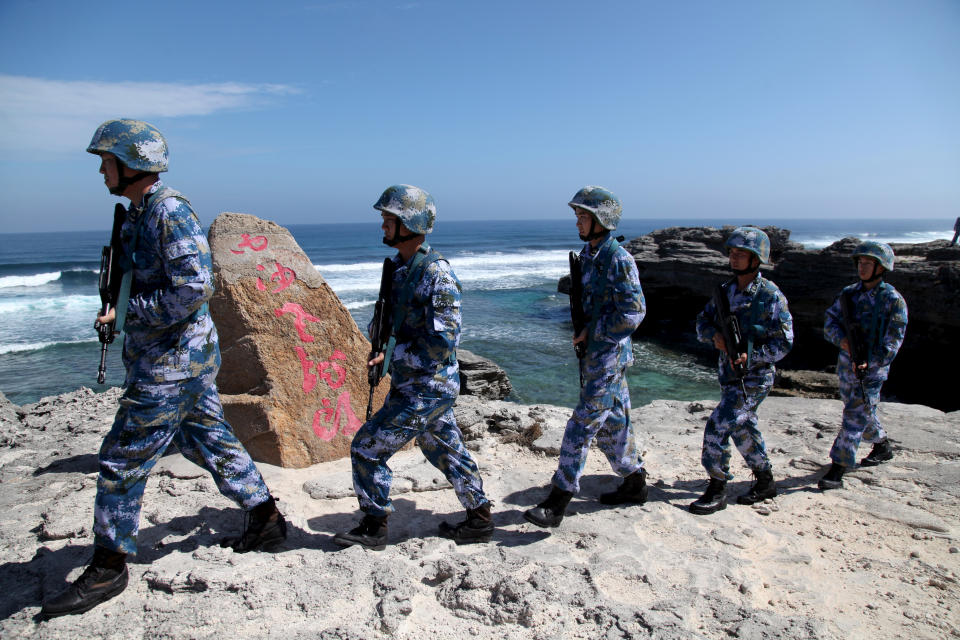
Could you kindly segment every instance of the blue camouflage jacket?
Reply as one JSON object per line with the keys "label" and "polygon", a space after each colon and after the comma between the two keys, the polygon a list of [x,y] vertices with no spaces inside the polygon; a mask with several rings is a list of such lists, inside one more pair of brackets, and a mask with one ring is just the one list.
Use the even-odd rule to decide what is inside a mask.
{"label": "blue camouflage jacket", "polygon": [[[391,376],[391,389],[406,395],[414,395],[438,398],[454,398],[459,394],[460,382],[456,350],[460,342],[462,288],[448,261],[424,243],[428,263],[419,282],[415,283],[410,301],[402,311],[401,323],[395,334],[396,342],[389,368]],[[392,308],[397,309],[402,287],[415,256],[404,264],[398,254],[392,258],[395,267],[391,297]]]}
{"label": "blue camouflage jacket", "polygon": [[622,368],[630,365],[634,362],[631,337],[645,316],[645,301],[634,259],[622,246],[613,251],[613,238],[611,233],[597,248],[592,256],[588,242],[580,252],[581,263],[582,301],[584,311],[590,319],[586,360],[601,363],[605,366]]}
{"label": "blue camouflage jacket", "polygon": [[[908,310],[905,300],[892,285],[882,282],[869,291],[864,289],[860,281],[844,288],[825,313],[824,333],[827,340],[839,347],[842,340],[847,337],[844,329],[841,305],[841,298],[847,292],[851,292],[856,322],[860,325],[868,341],[868,372],[873,373],[876,369],[884,377],[903,342],[908,320]],[[851,364],[847,353],[841,349],[839,355],[838,367],[850,368]]]}
{"label": "blue camouflage jacket", "polygon": [[[749,374],[761,374],[775,369],[774,364],[786,356],[792,347],[794,338],[792,318],[786,298],[775,284],[758,273],[743,291],[738,291],[735,280],[725,285],[731,311],[737,318],[745,339],[750,342],[747,365]],[[699,341],[713,345],[713,336],[719,331],[714,303],[711,299],[696,320],[696,329]],[[720,384],[735,382],[736,378],[726,354],[721,352],[718,361]]]}
{"label": "blue camouflage jacket", "polygon": [[131,205],[121,231],[122,246],[126,259],[133,263],[133,276],[124,329],[125,333],[123,359],[127,370],[126,383],[145,382],[161,383],[215,374],[221,363],[216,330],[206,306],[213,292],[211,251],[199,221],[188,202],[182,195],[157,181],[147,193],[141,206]]}

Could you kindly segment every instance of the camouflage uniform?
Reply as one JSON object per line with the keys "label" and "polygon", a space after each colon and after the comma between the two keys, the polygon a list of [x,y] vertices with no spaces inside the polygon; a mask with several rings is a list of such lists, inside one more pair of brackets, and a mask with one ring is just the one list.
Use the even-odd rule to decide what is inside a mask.
{"label": "camouflage uniform", "polygon": [[181,195],[157,181],[146,194],[143,208],[131,205],[121,232],[124,252],[133,265],[133,281],[125,320],[124,361],[127,372],[124,392],[113,426],[101,445],[94,527],[96,545],[118,552],[135,553],[142,496],[147,476],[172,440],[187,458],[210,471],[222,493],[247,510],[267,501],[270,495],[257,468],[224,419],[215,381],[220,362],[217,334],[206,304],[213,292],[210,249],[195,214]]}
{"label": "camouflage uniform", "polygon": [[[474,509],[488,502],[485,496],[478,467],[464,446],[452,409],[460,388],[456,349],[459,343],[461,320],[461,286],[447,261],[426,245],[422,245],[427,265],[402,315],[401,323],[395,335],[396,344],[390,364],[391,388],[383,406],[354,436],[351,447],[354,486],[361,510],[371,516],[384,517],[394,510],[389,495],[393,475],[387,463],[392,455],[414,438],[426,458],[448,478],[464,508]],[[393,259],[395,267],[391,294],[393,309],[397,308],[402,287],[416,255],[403,265],[398,253]]]}
{"label": "camouflage uniform", "polygon": [[591,442],[596,438],[598,446],[607,457],[614,471],[623,478],[644,468],[629,416],[630,400],[625,370],[634,362],[631,337],[645,315],[645,303],[635,262],[628,252],[621,247],[614,248],[614,239],[609,235],[591,256],[589,243],[581,250],[583,295],[582,302],[584,310],[596,318],[588,326],[588,343],[585,356],[579,361],[583,379],[579,402],[567,424],[561,448],[558,468],[551,483],[560,490],[575,493],[579,492],[579,483]]}
{"label": "camouflage uniform", "polygon": [[[769,471],[771,467],[762,435],[758,428],[757,408],[767,395],[773,385],[776,363],[788,353],[793,344],[793,325],[786,298],[775,284],[758,274],[743,291],[737,291],[735,280],[725,286],[731,313],[736,316],[746,339],[752,342],[748,351],[747,372],[743,380],[746,395],[741,391],[738,380],[726,353],[720,353],[718,366],[722,397],[705,426],[701,462],[711,478],[725,482],[734,479],[729,470],[731,455],[729,442],[731,438],[750,468],[756,471]],[[696,327],[699,340],[712,345],[714,335],[718,334],[715,305],[711,299],[697,318]]]}
{"label": "camouflage uniform", "polygon": [[870,290],[865,290],[861,282],[845,287],[825,314],[825,337],[837,347],[847,337],[844,329],[841,301],[843,295],[851,293],[856,322],[861,326],[868,341],[868,366],[862,382],[868,399],[865,404],[849,355],[843,349],[839,350],[837,369],[841,398],[844,404],[842,427],[830,451],[831,461],[847,468],[855,466],[857,449],[862,439],[871,444],[885,440],[886,435],[876,415],[882,385],[888,376],[890,366],[904,339],[908,317],[907,306],[902,296],[889,284],[882,282]]}

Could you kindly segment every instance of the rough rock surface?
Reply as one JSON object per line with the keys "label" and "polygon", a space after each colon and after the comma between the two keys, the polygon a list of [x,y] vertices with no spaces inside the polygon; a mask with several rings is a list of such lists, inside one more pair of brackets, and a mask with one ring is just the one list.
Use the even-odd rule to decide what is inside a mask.
{"label": "rough rock surface", "polygon": [[464,395],[472,395],[487,399],[498,400],[508,397],[513,391],[512,386],[505,372],[494,362],[463,349],[457,349],[457,357],[460,368],[461,385],[460,393]]}
{"label": "rough rock surface", "polygon": [[[933,353],[941,363],[960,362],[960,265],[960,247],[950,247],[946,240],[917,244],[893,244],[897,263],[887,279],[905,298],[910,312],[905,343],[894,363],[884,393],[889,397],[950,410],[960,409],[960,394],[955,393],[955,375],[946,375],[947,366],[931,366]],[[632,240],[624,245],[636,260],[647,303],[648,313],[637,334],[699,352],[713,362],[716,353],[695,340],[695,320],[716,284],[731,278],[722,244],[733,228],[673,228],[659,230]],[[808,250],[789,240],[790,231],[773,227],[763,227],[770,237],[772,265],[763,267],[763,274],[775,282],[787,296],[794,319],[795,347],[781,363],[781,368],[822,370],[836,363],[837,350],[823,338],[824,313],[842,287],[857,281],[850,258],[858,240],[849,237],[821,250]]]}
{"label": "rough rock surface", "polygon": [[[218,380],[227,419],[256,460],[287,467],[302,467],[348,455],[351,436],[362,424],[368,399],[366,364],[371,345],[337,297],[286,228],[247,214],[225,213],[218,216],[208,232],[213,255],[216,292],[209,306],[219,332],[223,363]],[[379,386],[374,401],[374,410],[381,405],[389,385],[386,379]]]}
{"label": "rough rock surface", "polygon": [[[469,443],[481,467],[498,528],[491,544],[459,547],[435,535],[438,522],[462,519],[460,504],[440,476],[415,450],[401,452],[390,462],[397,476],[390,545],[385,551],[341,550],[330,541],[333,533],[354,526],[358,517],[349,479],[349,460],[341,459],[296,470],[260,464],[292,527],[284,551],[238,555],[217,545],[221,537],[239,530],[242,513],[219,494],[209,476],[176,454],[165,457],[147,482],[138,559],[130,565],[130,585],[120,596],[86,614],[41,622],[35,619],[41,603],[77,576],[91,554],[91,522],[97,470],[96,451],[116,408],[118,389],[99,394],[86,389],[18,408],[0,400],[0,592],[0,638],[377,638],[458,640],[465,637],[526,639],[587,638],[944,638],[960,636],[960,413],[946,414],[923,406],[883,403],[879,409],[895,443],[895,459],[879,467],[854,470],[845,477],[846,488],[824,494],[816,490],[839,419],[839,401],[769,397],[759,412],[780,488],[779,497],[748,507],[734,504],[710,517],[693,516],[686,508],[706,487],[699,459],[702,429],[713,403],[658,401],[631,411],[643,441],[651,491],[647,505],[604,508],[595,497],[617,485],[602,454],[591,451],[581,489],[560,528],[545,531],[523,521],[521,512],[543,498],[557,459],[544,444],[558,439],[570,409],[525,406],[464,396],[456,411],[472,435]],[[749,488],[749,472],[735,453],[732,497]]]}

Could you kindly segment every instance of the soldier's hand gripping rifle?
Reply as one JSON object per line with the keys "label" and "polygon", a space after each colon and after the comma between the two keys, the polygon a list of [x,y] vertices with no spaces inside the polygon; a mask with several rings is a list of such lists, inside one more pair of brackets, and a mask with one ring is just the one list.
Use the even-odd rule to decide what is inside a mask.
{"label": "soldier's hand gripping rifle", "polygon": [[367,421],[371,418],[373,398],[375,389],[385,372],[385,367],[389,366],[387,351],[392,332],[392,315],[391,294],[394,269],[393,262],[387,257],[384,261],[379,292],[370,329],[371,339],[371,352],[367,360],[375,359],[378,354],[384,354],[384,359],[379,364],[368,368],[368,381],[370,386],[366,416]]}
{"label": "soldier's hand gripping rifle", "polygon": [[729,302],[724,285],[718,285],[713,294],[712,299],[716,310],[717,322],[725,344],[725,350],[742,392],[746,398],[745,386],[743,380],[747,371],[746,363],[736,363],[741,353],[746,352],[746,347],[742,331],[736,316],[731,313]]}
{"label": "soldier's hand gripping rifle", "polygon": [[[583,292],[582,279],[582,266],[580,257],[577,253],[570,251],[569,258],[571,282],[569,298],[570,310],[574,331],[574,337],[578,337],[587,325],[588,320],[583,308],[582,297]],[[574,344],[577,359],[581,359],[585,356],[587,344],[583,341]],[[582,368],[580,374],[580,383],[583,387]]]}
{"label": "soldier's hand gripping rifle", "polygon": [[120,313],[125,311],[126,304],[122,304],[123,310],[117,309],[120,302],[121,288],[124,274],[120,265],[120,258],[122,254],[121,241],[121,230],[126,214],[125,208],[119,202],[115,208],[113,226],[109,245],[102,248],[100,271],[98,285],[101,302],[100,316],[106,316],[111,310],[115,310],[115,319],[108,323],[95,322],[95,327],[101,347],[100,363],[98,368],[97,381],[101,384],[105,383],[106,367],[106,360],[108,345],[112,343],[119,332],[117,321]]}
{"label": "soldier's hand gripping rifle", "polygon": [[865,391],[863,381],[866,369],[861,367],[867,364],[868,358],[865,335],[861,326],[856,320],[851,292],[846,292],[841,295],[841,310],[844,329],[849,349],[849,355],[854,367],[854,371],[865,403],[869,405],[869,400]]}

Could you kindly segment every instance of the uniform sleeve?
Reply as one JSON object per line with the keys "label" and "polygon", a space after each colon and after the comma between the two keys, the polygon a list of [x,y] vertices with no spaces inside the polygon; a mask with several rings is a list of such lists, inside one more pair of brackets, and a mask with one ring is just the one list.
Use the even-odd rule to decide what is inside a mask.
{"label": "uniform sleeve", "polygon": [[763,318],[763,327],[764,333],[762,343],[752,354],[753,363],[766,363],[771,364],[777,362],[787,355],[792,348],[794,336],[792,319],[786,298],[778,289],[774,289],[768,314]]}
{"label": "uniform sleeve", "polygon": [[903,297],[895,291],[890,304],[887,319],[886,328],[880,348],[882,357],[880,366],[890,366],[904,340],[908,317],[907,305]]}
{"label": "uniform sleeve", "polygon": [[428,283],[429,302],[426,307],[426,341],[431,357],[439,361],[444,359],[455,350],[459,343],[461,324],[461,285],[452,272],[448,263],[444,260],[434,261],[428,268],[425,279]]}
{"label": "uniform sleeve", "polygon": [[696,322],[696,327],[697,337],[699,341],[704,343],[713,344],[713,337],[719,332],[715,321],[716,313],[716,309],[712,299],[712,297],[707,303],[704,309],[697,315]]}
{"label": "uniform sleeve", "polygon": [[159,252],[168,282],[167,286],[143,292],[131,298],[129,308],[141,322],[148,326],[165,327],[181,323],[196,311],[213,295],[212,266],[209,246],[196,218],[186,204],[175,198],[167,198],[159,208],[160,214],[158,229]]}
{"label": "uniform sleeve", "polygon": [[839,347],[842,340],[846,338],[846,332],[844,328],[842,317],[842,296],[844,295],[843,290],[835,299],[831,306],[825,311],[824,338],[834,345]]}
{"label": "uniform sleeve", "polygon": [[604,340],[617,343],[631,336],[645,317],[645,302],[635,262],[622,248],[615,255],[609,274],[610,282],[609,291],[611,291],[610,303],[602,306],[603,311],[596,325],[594,340]]}

